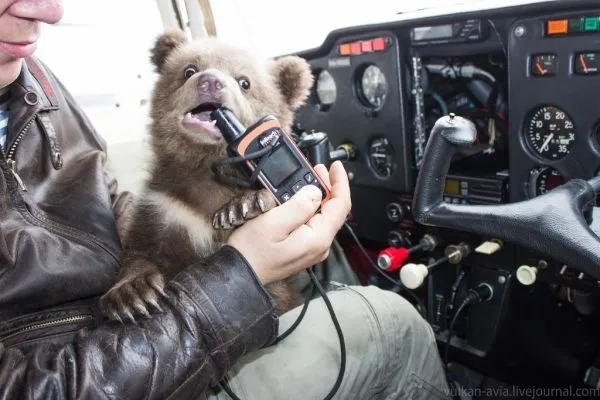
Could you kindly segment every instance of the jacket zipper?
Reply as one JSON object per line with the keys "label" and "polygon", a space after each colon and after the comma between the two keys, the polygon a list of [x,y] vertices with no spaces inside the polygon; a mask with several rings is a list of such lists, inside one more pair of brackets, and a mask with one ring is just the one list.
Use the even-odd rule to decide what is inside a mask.
{"label": "jacket zipper", "polygon": [[[97,246],[107,253],[119,264],[119,258],[111,252],[108,248],[98,241],[86,238],[84,233],[80,236],[71,233],[65,229],[59,227],[56,223],[50,224],[45,221],[30,211],[29,211],[28,215],[35,219],[38,223],[55,232],[73,240]],[[16,171],[16,165],[15,154],[18,146],[36,117],[38,116],[36,112],[28,121],[17,137],[15,138],[7,152],[6,161],[15,179],[23,191],[27,191],[25,184]]]}
{"label": "jacket zipper", "polygon": [[37,114],[34,114],[27,123],[13,142],[10,147],[7,153],[7,163],[15,179],[23,191],[28,191],[23,181],[18,174],[16,168],[15,152],[20,142],[23,138],[27,132],[33,121],[36,118]]}
{"label": "jacket zipper", "polygon": [[0,339],[4,340],[9,337],[28,332],[40,329],[48,328],[80,322],[89,321],[93,320],[93,316],[90,314],[81,314],[50,321],[32,324],[19,328],[14,331],[10,332]]}

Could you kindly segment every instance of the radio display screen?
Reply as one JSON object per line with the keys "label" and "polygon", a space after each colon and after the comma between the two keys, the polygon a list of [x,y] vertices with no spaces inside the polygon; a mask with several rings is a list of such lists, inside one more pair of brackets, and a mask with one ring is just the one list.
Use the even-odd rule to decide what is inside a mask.
{"label": "radio display screen", "polygon": [[445,185],[445,193],[448,194],[455,195],[459,195],[459,181],[454,179],[447,179]]}
{"label": "radio display screen", "polygon": [[443,25],[423,27],[417,27],[412,30],[413,40],[417,41],[424,40],[438,39],[449,38],[453,37],[453,28],[452,24],[446,24],[448,25]]}

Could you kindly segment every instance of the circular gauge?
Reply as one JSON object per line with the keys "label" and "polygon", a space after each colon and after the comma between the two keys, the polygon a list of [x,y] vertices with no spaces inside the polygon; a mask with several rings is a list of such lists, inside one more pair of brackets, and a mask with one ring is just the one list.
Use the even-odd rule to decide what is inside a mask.
{"label": "circular gauge", "polygon": [[374,65],[369,65],[363,71],[359,81],[359,93],[365,103],[370,107],[378,109],[382,107],[385,101],[388,91],[388,87],[386,78],[382,70],[378,67]]}
{"label": "circular gauge", "polygon": [[525,139],[530,148],[533,153],[542,158],[552,160],[557,160],[562,158],[569,154],[575,141],[575,131],[574,124],[570,117],[562,110],[554,106],[544,106],[536,109],[531,113],[525,124]]}
{"label": "circular gauge", "polygon": [[542,195],[559,186],[566,182],[564,177],[556,169],[549,167],[540,167],[538,168],[534,168],[530,173],[530,180],[529,187],[530,197],[534,197]]}
{"label": "circular gauge", "polygon": [[326,70],[322,70],[317,76],[316,87],[316,92],[317,98],[320,104],[324,106],[331,106],[335,102],[337,95],[337,91],[335,81],[332,75]]}
{"label": "circular gauge", "polygon": [[384,178],[390,177],[395,172],[394,151],[392,146],[389,142],[387,138],[381,137],[382,138],[377,138],[372,141],[369,147],[368,156],[370,164],[377,176]]}

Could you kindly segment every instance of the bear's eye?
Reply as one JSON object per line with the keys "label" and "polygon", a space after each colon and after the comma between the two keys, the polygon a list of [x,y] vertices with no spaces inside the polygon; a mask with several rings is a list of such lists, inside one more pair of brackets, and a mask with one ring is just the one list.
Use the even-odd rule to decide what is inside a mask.
{"label": "bear's eye", "polygon": [[184,74],[185,78],[189,78],[199,71],[197,69],[195,66],[191,65],[185,69]]}
{"label": "bear's eye", "polygon": [[250,86],[250,82],[248,78],[244,76],[240,77],[239,77],[237,81],[241,88],[245,91],[249,90]]}

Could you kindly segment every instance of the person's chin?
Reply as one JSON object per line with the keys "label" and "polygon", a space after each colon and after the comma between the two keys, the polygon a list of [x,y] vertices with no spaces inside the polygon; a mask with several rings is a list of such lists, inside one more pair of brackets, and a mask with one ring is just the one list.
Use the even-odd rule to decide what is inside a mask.
{"label": "person's chin", "polygon": [[25,43],[15,43],[1,42],[0,40],[0,53],[4,53],[10,56],[17,58],[23,58],[31,56],[35,51],[37,47],[37,42]]}

